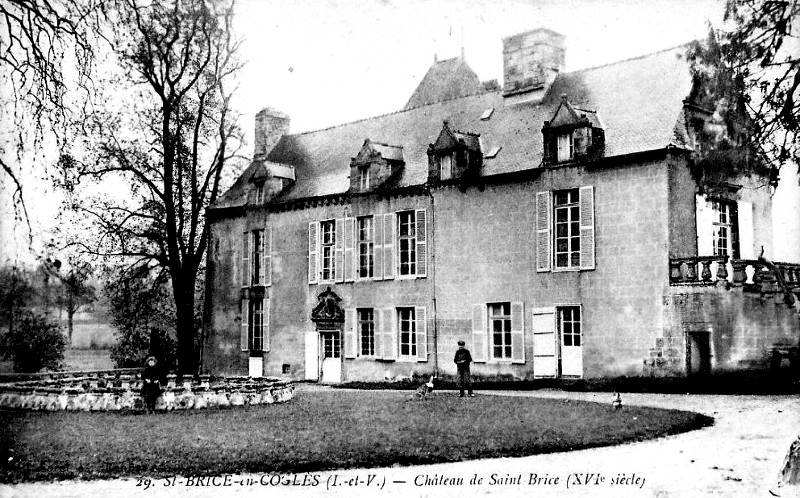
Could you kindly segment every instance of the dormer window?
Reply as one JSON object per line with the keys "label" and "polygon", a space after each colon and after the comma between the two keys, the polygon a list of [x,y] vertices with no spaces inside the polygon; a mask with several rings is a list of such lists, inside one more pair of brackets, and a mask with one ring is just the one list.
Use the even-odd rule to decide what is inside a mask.
{"label": "dormer window", "polygon": [[264,203],[265,193],[265,188],[264,183],[260,183],[255,186],[255,204],[260,205]]}
{"label": "dormer window", "polygon": [[367,167],[359,168],[359,186],[361,191],[365,191],[369,190],[370,184],[370,169],[368,165]]}
{"label": "dormer window", "polygon": [[444,121],[442,129],[435,143],[430,144],[428,149],[429,163],[429,181],[435,182],[463,178],[468,171],[478,172],[482,164],[483,154],[481,148],[480,135],[451,129],[448,122]]}
{"label": "dormer window", "polygon": [[557,137],[557,161],[560,162],[572,160],[574,155],[574,144],[572,132],[559,134]]}
{"label": "dormer window", "polygon": [[542,129],[544,145],[543,163],[549,164],[573,161],[590,160],[602,156],[604,147],[604,133],[602,123],[596,112],[574,107],[567,101],[566,96],[562,96],[561,102],[550,121],[545,121]]}
{"label": "dormer window", "polygon": [[446,180],[452,178],[453,154],[444,154],[438,157],[439,161],[439,171],[441,180]]}

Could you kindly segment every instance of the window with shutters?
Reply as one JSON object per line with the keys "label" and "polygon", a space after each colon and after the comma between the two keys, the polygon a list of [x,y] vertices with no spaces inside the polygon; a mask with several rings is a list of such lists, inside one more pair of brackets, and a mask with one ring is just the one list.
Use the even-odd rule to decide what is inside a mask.
{"label": "window with shutters", "polygon": [[417,354],[416,331],[415,308],[410,307],[408,308],[397,308],[397,313],[399,340],[399,357],[403,359],[412,359],[416,360]]}
{"label": "window with shutters", "polygon": [[375,356],[375,330],[374,309],[357,309],[357,324],[360,347],[360,356]]}
{"label": "window with shutters", "polygon": [[497,359],[512,359],[511,314],[511,303],[497,303],[488,305],[488,311],[489,333],[492,339],[492,358]]}
{"label": "window with shutters", "polygon": [[358,278],[372,278],[374,270],[374,220],[372,216],[357,217],[358,256]]}
{"label": "window with shutters", "polygon": [[580,208],[578,188],[554,192],[555,245],[555,268],[579,268],[581,264]]}
{"label": "window with shutters", "polygon": [[248,326],[249,324],[248,336],[249,350],[262,351],[264,348],[264,336],[263,332],[264,326],[264,303],[263,299],[257,299],[249,301],[249,315]]}
{"label": "window with shutters", "polygon": [[581,324],[580,307],[576,306],[570,306],[568,307],[558,307],[557,311],[559,332],[564,346],[581,346]]}
{"label": "window with shutters", "polygon": [[398,213],[398,239],[399,261],[399,276],[411,276],[416,275],[417,269],[416,261],[417,257],[416,251],[417,245],[415,211],[404,211]]}
{"label": "window with shutters", "polygon": [[335,272],[335,266],[336,224],[334,220],[320,222],[320,228],[321,236],[320,245],[321,281],[334,281]]}

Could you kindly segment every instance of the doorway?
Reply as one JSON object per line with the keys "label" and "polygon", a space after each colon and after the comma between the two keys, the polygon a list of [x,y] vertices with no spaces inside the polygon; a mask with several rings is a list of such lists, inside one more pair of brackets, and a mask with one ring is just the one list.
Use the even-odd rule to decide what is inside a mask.
{"label": "doorway", "polygon": [[710,374],[711,370],[711,348],[710,339],[711,333],[703,331],[699,332],[687,332],[687,373],[692,376],[705,375]]}
{"label": "doorway", "polygon": [[321,382],[328,383],[339,383],[342,379],[341,337],[340,331],[324,331],[320,332]]}

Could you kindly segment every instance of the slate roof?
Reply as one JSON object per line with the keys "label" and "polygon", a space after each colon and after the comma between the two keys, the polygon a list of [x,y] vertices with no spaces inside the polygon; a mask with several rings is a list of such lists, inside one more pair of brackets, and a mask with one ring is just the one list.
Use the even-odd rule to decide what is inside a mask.
{"label": "slate roof", "polygon": [[[358,152],[365,139],[402,147],[405,166],[397,182],[398,186],[420,185],[426,183],[428,171],[427,147],[437,139],[444,121],[448,119],[451,129],[478,134],[485,153],[496,147],[503,147],[496,157],[484,160],[480,176],[489,176],[539,167],[542,162],[542,127],[545,120],[551,119],[564,93],[575,108],[595,111],[605,131],[605,157],[615,156],[685,145],[681,131],[683,102],[690,92],[692,81],[685,58],[686,45],[644,56],[594,68],[559,74],[540,104],[526,103],[505,107],[500,90],[445,101],[310,132],[284,136],[266,158],[270,161],[295,166],[296,183],[273,201],[279,202],[347,192],[349,188],[350,161]],[[243,179],[249,169],[214,207],[244,205]],[[490,119],[481,121],[480,116],[491,106],[495,109]]]}
{"label": "slate roof", "polygon": [[475,72],[468,66],[462,57],[457,57],[436,62],[430,67],[404,108],[406,110],[446,100],[478,94],[482,92],[484,88]]}

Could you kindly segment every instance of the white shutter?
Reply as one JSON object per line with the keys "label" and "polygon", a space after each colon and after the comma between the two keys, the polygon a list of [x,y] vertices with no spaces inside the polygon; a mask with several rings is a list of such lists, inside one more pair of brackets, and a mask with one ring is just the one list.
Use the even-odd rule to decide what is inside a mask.
{"label": "white shutter", "polygon": [[373,309],[374,330],[374,354],[375,358],[384,358],[383,347],[384,323],[382,309]]}
{"label": "white shutter", "polygon": [[318,282],[319,274],[319,222],[309,222],[308,239],[308,284],[315,284]]}
{"label": "white shutter", "polygon": [[249,329],[248,325],[249,313],[249,299],[242,299],[240,312],[241,314],[240,341],[240,347],[241,351],[249,351]]}
{"label": "white shutter", "polygon": [[427,218],[425,209],[416,210],[415,216],[416,228],[415,226],[416,240],[416,276],[419,278],[426,277],[427,273]]}
{"label": "white shutter", "polygon": [[348,308],[344,310],[345,314],[344,327],[344,344],[345,358],[355,358],[357,355],[357,331],[356,310],[352,308]]}
{"label": "white shutter", "polygon": [[555,308],[537,308],[532,311],[533,358],[533,370],[535,378],[548,377],[557,377],[556,337],[555,328]]}
{"label": "white shutter", "polygon": [[373,277],[375,280],[379,280],[383,279],[383,256],[384,252],[383,241],[384,237],[383,236],[383,215],[378,214],[378,215],[373,216],[373,235],[374,239],[373,250]]}
{"label": "white shutter", "polygon": [[395,242],[397,237],[396,232],[396,213],[387,213],[383,215],[384,220],[383,227],[384,230],[383,239],[384,248],[383,253],[383,275],[384,279],[393,279],[395,275]]}
{"label": "white shutter", "polygon": [[580,228],[580,259],[581,269],[595,269],[595,227],[594,204],[594,197],[593,186],[584,186],[579,189],[579,206]]}
{"label": "white shutter", "polygon": [[520,302],[511,302],[511,334],[512,356],[512,363],[525,363],[524,338],[524,303]]}
{"label": "white shutter", "polygon": [[390,360],[396,360],[397,356],[397,325],[396,310],[393,308],[383,309],[383,359]]}
{"label": "white shutter", "polygon": [[740,259],[756,259],[755,241],[753,219],[753,204],[749,202],[741,202],[738,203],[738,223],[739,243]]}
{"label": "white shutter", "polygon": [[714,239],[713,234],[714,230],[713,221],[713,209],[711,203],[702,195],[696,194],[696,219],[697,241],[697,256],[712,256],[714,253]]}
{"label": "white shutter", "polygon": [[250,256],[251,252],[252,236],[251,232],[244,232],[242,239],[242,284],[241,282],[242,287],[249,287],[251,282],[251,271]]}
{"label": "white shutter", "polygon": [[272,240],[272,226],[266,226],[264,232],[262,258],[262,262],[261,266],[263,274],[263,278],[261,280],[265,286],[270,286],[272,282],[272,269],[271,258],[273,241]]}
{"label": "white shutter", "polygon": [[263,352],[270,352],[270,300],[266,298],[263,301],[262,327],[263,347]]}
{"label": "white shutter", "polygon": [[487,342],[488,335],[486,321],[486,305],[482,304],[472,304],[472,348],[471,355],[474,362],[487,362]]}
{"label": "white shutter", "polygon": [[427,351],[427,324],[426,307],[415,307],[415,339],[417,347],[417,357],[418,361],[424,362],[428,360]]}
{"label": "white shutter", "polygon": [[355,218],[344,218],[344,282],[353,282],[355,279],[357,260],[356,261],[355,240]]}
{"label": "white shutter", "polygon": [[337,282],[344,282],[344,219],[340,218],[335,220],[335,238],[334,265],[334,280]]}
{"label": "white shutter", "polygon": [[536,256],[537,260],[536,265],[537,271],[542,272],[550,271],[551,267],[551,228],[552,224],[551,219],[552,208],[551,195],[550,191],[536,193]]}

